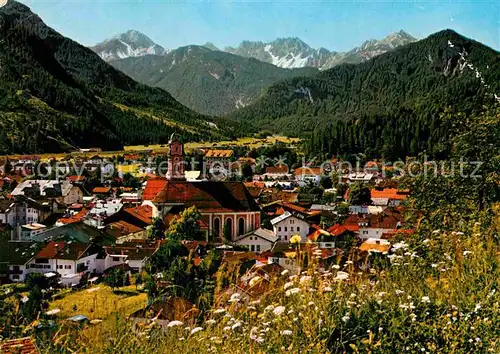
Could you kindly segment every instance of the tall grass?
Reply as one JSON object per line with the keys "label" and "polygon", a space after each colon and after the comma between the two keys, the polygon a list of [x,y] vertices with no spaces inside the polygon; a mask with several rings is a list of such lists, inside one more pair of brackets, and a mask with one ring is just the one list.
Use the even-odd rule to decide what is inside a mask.
{"label": "tall grass", "polygon": [[101,326],[93,326],[81,331],[61,330],[52,341],[41,344],[42,353],[62,353],[71,352],[96,353],[328,353],[500,353],[499,254],[497,223],[481,230],[480,224],[464,226],[465,232],[442,232],[438,230],[421,231],[410,240],[396,245],[395,251],[388,255],[372,254],[363,263],[370,268],[360,272],[358,258],[320,272],[315,260],[310,261],[307,269],[297,276],[286,272],[272,279],[272,291],[254,302],[247,302],[237,295],[217,306],[196,324],[175,323],[164,332],[152,324],[133,332],[131,322],[123,317],[116,317]]}

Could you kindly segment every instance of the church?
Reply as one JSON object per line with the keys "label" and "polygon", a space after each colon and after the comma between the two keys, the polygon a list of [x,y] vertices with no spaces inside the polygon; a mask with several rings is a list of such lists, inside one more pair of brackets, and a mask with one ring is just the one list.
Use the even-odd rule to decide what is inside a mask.
{"label": "church", "polygon": [[168,171],[165,178],[159,177],[148,180],[143,196],[143,205],[151,205],[153,218],[160,217],[165,220],[169,215],[177,214],[184,209],[193,206],[197,207],[202,216],[203,224],[202,230],[206,231],[208,238],[212,240],[221,240],[225,237],[233,241],[240,236],[261,228],[261,212],[260,208],[242,182],[214,181],[187,181],[185,177],[184,146],[177,134],[173,134],[169,142]]}

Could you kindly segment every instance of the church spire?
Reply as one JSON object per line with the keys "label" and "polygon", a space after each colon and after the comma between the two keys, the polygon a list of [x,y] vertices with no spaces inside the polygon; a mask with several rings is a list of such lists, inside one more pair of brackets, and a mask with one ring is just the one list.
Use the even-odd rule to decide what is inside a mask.
{"label": "church spire", "polygon": [[166,176],[167,179],[170,180],[185,181],[185,170],[184,151],[184,147],[180,139],[180,136],[176,133],[172,133],[169,143],[168,166],[168,170]]}

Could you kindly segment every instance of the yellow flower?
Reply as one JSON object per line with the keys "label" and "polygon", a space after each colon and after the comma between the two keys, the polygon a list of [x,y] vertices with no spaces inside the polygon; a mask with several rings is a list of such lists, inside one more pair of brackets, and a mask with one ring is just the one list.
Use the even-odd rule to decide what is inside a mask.
{"label": "yellow flower", "polygon": [[301,236],[299,235],[295,235],[291,237],[290,242],[290,243],[295,244],[299,244],[301,241]]}

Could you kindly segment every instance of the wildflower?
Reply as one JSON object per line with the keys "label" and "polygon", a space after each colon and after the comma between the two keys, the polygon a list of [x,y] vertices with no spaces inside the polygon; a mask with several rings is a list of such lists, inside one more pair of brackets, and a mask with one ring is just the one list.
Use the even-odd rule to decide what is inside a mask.
{"label": "wildflower", "polygon": [[292,244],[300,244],[301,242],[301,236],[299,235],[295,235],[291,237],[290,242]]}
{"label": "wildflower", "polygon": [[273,311],[274,310],[274,306],[272,305],[268,305],[264,310],[265,312],[269,311]]}
{"label": "wildflower", "polygon": [[421,300],[423,303],[430,303],[430,298],[427,296],[423,296]]}
{"label": "wildflower", "polygon": [[283,306],[277,306],[273,311],[274,315],[279,316],[280,316],[284,313],[285,309],[285,307]]}
{"label": "wildflower", "polygon": [[216,314],[221,314],[225,312],[225,309],[221,308],[216,310],[213,312]]}
{"label": "wildflower", "polygon": [[289,275],[289,270],[286,269],[282,271],[281,274],[283,276],[287,275],[288,273]]}
{"label": "wildflower", "polygon": [[294,294],[296,294],[300,292],[300,288],[293,288],[291,289],[290,289],[285,292],[285,296],[288,297]]}
{"label": "wildflower", "polygon": [[331,287],[328,286],[324,288],[323,291],[324,292],[332,292],[333,291]]}
{"label": "wildflower", "polygon": [[302,284],[303,284],[310,281],[311,280],[311,276],[305,276],[305,275],[301,277],[299,281],[301,285]]}
{"label": "wildflower", "polygon": [[335,278],[335,280],[345,280],[349,278],[349,274],[345,272],[340,271],[338,272],[337,273],[337,274]]}
{"label": "wildflower", "polygon": [[210,319],[204,322],[208,325],[212,325],[216,323],[216,321],[212,319]]}
{"label": "wildflower", "polygon": [[347,322],[350,320],[350,317],[348,312],[346,315],[342,317],[342,321]]}
{"label": "wildflower", "polygon": [[253,287],[261,278],[260,276],[256,276],[252,278],[249,283],[250,287]]}
{"label": "wildflower", "polygon": [[314,306],[314,302],[312,301],[311,300],[308,304],[308,306]]}
{"label": "wildflower", "polygon": [[241,327],[241,322],[237,322],[230,328],[234,331],[240,327]]}
{"label": "wildflower", "polygon": [[463,256],[467,256],[469,254],[474,253],[471,251],[466,250],[463,252]]}
{"label": "wildflower", "polygon": [[349,260],[345,262],[347,263],[345,264],[351,265],[349,264],[353,264],[353,261]]}
{"label": "wildflower", "polygon": [[286,290],[294,285],[293,282],[288,282],[284,284],[284,290]]}
{"label": "wildflower", "polygon": [[190,333],[192,335],[198,332],[203,330],[203,328],[201,327],[196,327],[192,329]]}
{"label": "wildflower", "polygon": [[260,304],[260,300],[255,300],[253,301],[252,301],[248,304],[254,306],[255,306]]}
{"label": "wildflower", "polygon": [[331,268],[333,269],[337,269],[337,270],[341,268],[340,265],[334,264],[336,265],[332,265]]}
{"label": "wildflower", "polygon": [[380,297],[382,297],[386,295],[388,293],[384,292],[379,292],[378,295]]}
{"label": "wildflower", "polygon": [[237,293],[235,293],[231,295],[231,300],[235,299],[239,299],[241,298],[241,294]]}
{"label": "wildflower", "polygon": [[231,330],[231,327],[227,326],[223,328],[224,333],[225,332]]}
{"label": "wildflower", "polygon": [[294,333],[290,330],[284,330],[279,333],[282,335],[289,336],[293,334]]}
{"label": "wildflower", "polygon": [[437,268],[438,266],[439,265],[434,263],[432,264],[431,265],[432,268]]}
{"label": "wildflower", "polygon": [[176,320],[169,322],[167,326],[168,327],[182,326],[183,324],[183,322]]}

